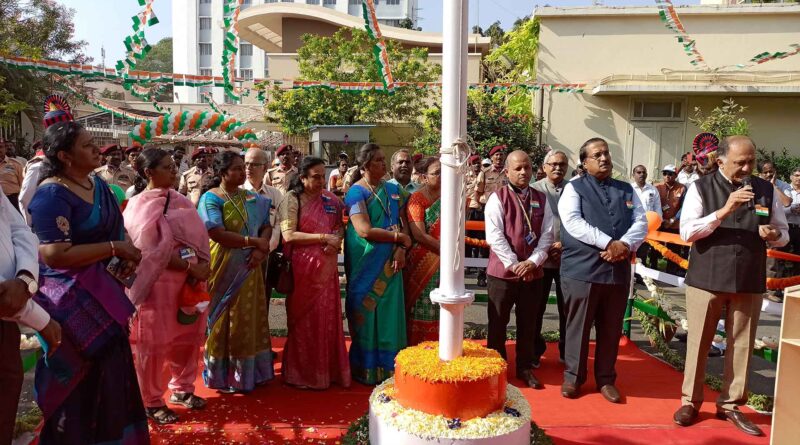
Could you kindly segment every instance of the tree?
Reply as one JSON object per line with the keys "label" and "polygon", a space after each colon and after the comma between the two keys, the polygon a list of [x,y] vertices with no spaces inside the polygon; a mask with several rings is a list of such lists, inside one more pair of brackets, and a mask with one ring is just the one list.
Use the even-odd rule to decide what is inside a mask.
{"label": "tree", "polygon": [[[281,124],[285,133],[294,135],[307,133],[310,127],[320,125],[352,124],[370,122],[406,122],[416,120],[425,106],[430,90],[419,88],[399,88],[391,95],[376,91],[357,93],[319,88],[285,90],[275,86],[267,107],[267,120]],[[353,82],[380,82],[381,78],[376,66],[373,51],[373,42],[366,32],[356,29],[340,29],[331,38],[308,34],[303,36],[303,46],[298,50],[299,80]],[[393,74],[395,81],[422,82],[433,82],[439,78],[441,70],[439,66],[427,62],[427,50],[418,48],[408,50],[401,48],[397,42],[389,40],[386,44]]]}
{"label": "tree", "polygon": [[397,26],[397,27],[412,30],[421,30],[420,28],[416,28],[414,25],[414,21],[407,17],[401,20],[400,20]]}
{"label": "tree", "polygon": [[[498,145],[506,145],[511,150],[522,150],[528,152],[535,162],[540,162],[544,155],[544,150],[536,145],[537,121],[529,114],[514,114],[510,112],[506,104],[503,92],[487,92],[480,90],[470,90],[468,94],[467,113],[467,130],[469,139],[473,141],[480,155],[486,156],[491,148]],[[431,154],[438,152],[441,141],[441,108],[435,107],[424,111],[424,119],[419,128],[419,136],[414,143],[415,148],[419,151]]]}
{"label": "tree", "polygon": [[124,100],[125,96],[124,93],[116,91],[109,90],[108,88],[104,88],[100,93],[100,97],[115,100]]}
{"label": "tree", "polygon": [[714,133],[720,139],[728,136],[739,135],[749,135],[749,129],[748,121],[741,116],[746,109],[746,107],[738,105],[733,98],[723,99],[723,105],[716,107],[707,115],[698,107],[695,107],[693,116],[689,118],[690,122],[699,128],[704,132]]}
{"label": "tree", "polygon": [[[169,73],[173,73],[173,39],[167,36],[155,44],[145,58],[140,61],[136,66],[136,70]],[[173,97],[173,88],[172,84],[168,84],[161,94],[156,97],[156,100],[163,102],[171,102]]]}
{"label": "tree", "polygon": [[496,21],[489,26],[485,31],[484,36],[491,38],[491,47],[496,48],[500,46],[504,43],[505,37],[505,32],[501,26],[500,21]]}
{"label": "tree", "polygon": [[[87,63],[91,61],[80,52],[87,43],[74,40],[73,10],[49,0],[32,0],[28,1],[10,0],[0,0],[0,54],[25,57],[64,60],[75,63]],[[35,122],[41,119],[41,105],[45,96],[50,93],[53,82],[50,75],[31,71],[26,71],[0,66],[0,125],[7,124],[15,119],[19,112],[25,112]]]}

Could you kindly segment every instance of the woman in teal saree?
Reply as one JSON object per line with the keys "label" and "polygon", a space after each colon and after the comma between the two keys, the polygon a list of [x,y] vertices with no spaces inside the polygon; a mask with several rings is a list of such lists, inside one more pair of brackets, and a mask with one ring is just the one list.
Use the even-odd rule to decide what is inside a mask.
{"label": "woman in teal saree", "polygon": [[354,178],[354,183],[346,195],[345,203],[349,216],[345,237],[345,270],[347,278],[346,312],[352,343],[349,353],[351,370],[354,380],[373,386],[392,376],[394,371],[394,360],[397,353],[406,346],[406,334],[402,270],[405,265],[406,252],[411,243],[405,218],[405,206],[408,195],[403,189],[382,179],[386,172],[385,155],[376,144],[366,144],[359,151],[358,162],[363,172],[363,177],[357,172]]}

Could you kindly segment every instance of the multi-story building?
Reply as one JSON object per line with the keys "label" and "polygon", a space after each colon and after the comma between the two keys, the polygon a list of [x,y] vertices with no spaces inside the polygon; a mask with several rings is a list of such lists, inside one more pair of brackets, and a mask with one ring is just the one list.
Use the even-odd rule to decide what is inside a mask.
{"label": "multi-story building", "polygon": [[[223,12],[223,0],[172,0],[173,64],[174,72],[187,74],[220,76],[222,72]],[[258,78],[269,78],[269,59],[264,50],[242,39],[237,57],[237,77],[247,80]],[[408,18],[415,28],[417,23],[418,0],[375,0],[376,10],[380,22],[390,26],[397,26]],[[254,5],[269,3],[298,3],[328,8],[343,13],[356,16],[361,15],[361,0],[244,0],[242,7],[243,11]],[[201,103],[203,93],[212,92],[215,101],[229,103],[221,88],[205,87],[201,88],[185,87],[175,87],[175,103]]]}

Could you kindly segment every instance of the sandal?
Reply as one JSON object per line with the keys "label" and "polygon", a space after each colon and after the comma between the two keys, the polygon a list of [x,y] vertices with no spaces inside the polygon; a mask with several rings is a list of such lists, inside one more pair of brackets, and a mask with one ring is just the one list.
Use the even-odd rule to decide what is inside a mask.
{"label": "sandal", "polygon": [[176,413],[167,407],[163,405],[162,407],[148,408],[145,409],[147,418],[151,419],[158,424],[161,425],[176,423],[179,419]]}
{"label": "sandal", "polygon": [[205,408],[207,403],[206,400],[191,393],[179,393],[175,392],[177,393],[173,393],[169,400],[171,404],[181,405],[189,409],[196,410]]}

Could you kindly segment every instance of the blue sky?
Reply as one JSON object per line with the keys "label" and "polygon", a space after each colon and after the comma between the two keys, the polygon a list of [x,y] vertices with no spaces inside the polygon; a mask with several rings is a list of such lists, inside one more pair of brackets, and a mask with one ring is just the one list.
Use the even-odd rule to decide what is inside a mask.
{"label": "blue sky", "polygon": [[[86,49],[87,55],[92,56],[97,64],[101,61],[101,46],[106,48],[106,66],[113,66],[124,54],[123,40],[131,30],[131,18],[141,9],[136,0],[118,0],[108,1],[86,0],[58,0],[58,2],[75,10],[75,26],[77,38],[85,40],[89,43]],[[505,29],[509,29],[517,18],[530,14],[537,4],[557,6],[585,6],[591,4],[591,0],[469,0],[470,8],[470,26],[478,22],[485,28],[499,19]],[[154,10],[161,23],[147,29],[147,38],[152,44],[163,38],[171,35],[171,17],[172,9],[170,0],[159,0],[154,3]],[[426,31],[441,31],[442,13],[442,2],[438,0],[419,0],[421,20],[419,24]],[[655,3],[651,0],[607,0],[602,3],[608,6],[639,5],[650,5]],[[686,4],[699,3],[699,0],[677,0],[675,4]]]}

